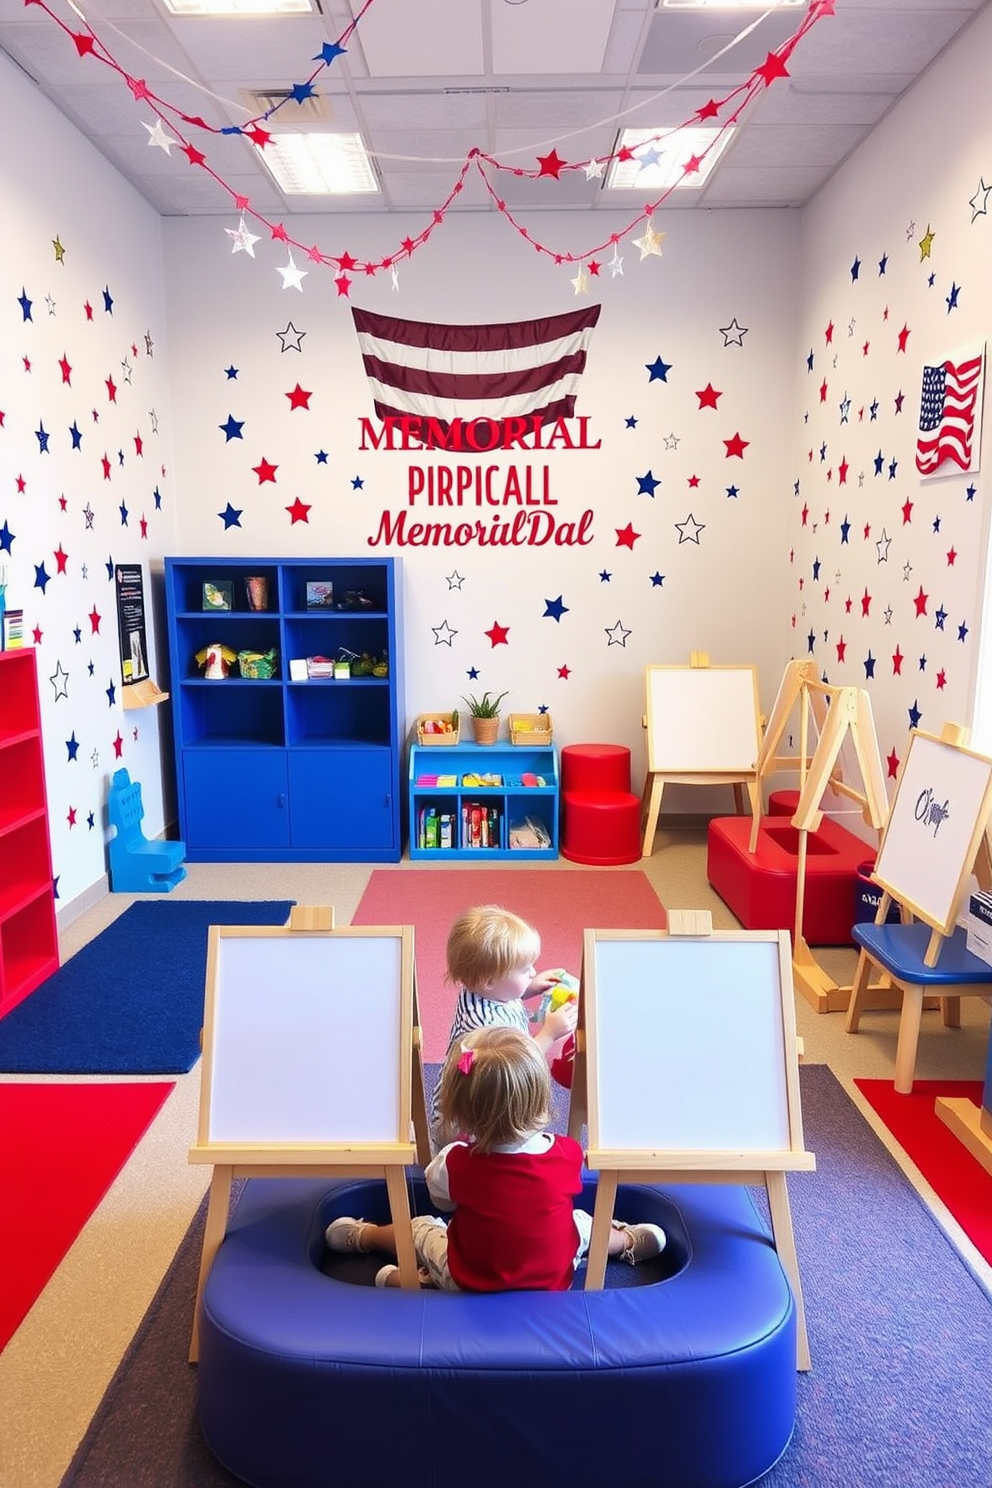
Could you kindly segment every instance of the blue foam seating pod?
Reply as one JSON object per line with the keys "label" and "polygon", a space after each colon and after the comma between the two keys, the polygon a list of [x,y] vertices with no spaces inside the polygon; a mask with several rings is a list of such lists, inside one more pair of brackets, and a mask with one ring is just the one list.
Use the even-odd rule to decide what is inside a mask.
{"label": "blue foam seating pod", "polygon": [[[787,1279],[746,1188],[688,1185],[665,1189],[621,1184],[616,1211],[630,1222],[658,1222],[669,1236],[659,1282],[586,1291],[477,1295],[379,1289],[325,1276],[324,1229],[345,1213],[378,1222],[389,1218],[384,1184],[373,1180],[250,1179],[203,1291],[197,1411],[206,1442],[224,1467],[256,1488],[322,1488],[339,1482],[353,1488],[504,1488],[513,1483],[605,1488],[611,1484],[653,1488],[739,1488],[763,1475],[787,1448],[793,1430],[796,1399],[796,1313]],[[414,1212],[430,1212],[421,1177],[412,1182]],[[581,1203],[591,1210],[596,1188],[590,1183]]]}

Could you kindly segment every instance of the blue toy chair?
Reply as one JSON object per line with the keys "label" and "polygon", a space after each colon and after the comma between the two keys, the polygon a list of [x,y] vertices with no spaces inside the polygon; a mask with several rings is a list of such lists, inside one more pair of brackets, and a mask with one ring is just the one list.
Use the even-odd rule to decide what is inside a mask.
{"label": "blue toy chair", "polygon": [[128,771],[123,768],[116,771],[112,779],[108,802],[110,822],[116,833],[109,843],[109,867],[111,892],[169,892],[186,877],[186,869],[182,865],[186,853],[185,843],[180,841],[148,841],[142,832],[143,808],[140,783],[131,782]]}

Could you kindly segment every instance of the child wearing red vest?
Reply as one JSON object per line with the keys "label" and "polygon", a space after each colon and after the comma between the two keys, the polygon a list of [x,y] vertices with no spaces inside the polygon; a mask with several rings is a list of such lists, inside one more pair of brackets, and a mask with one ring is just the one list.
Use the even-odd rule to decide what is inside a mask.
{"label": "child wearing red vest", "polygon": [[[586,1211],[573,1208],[574,1197],[581,1192],[582,1149],[573,1139],[544,1131],[550,1115],[550,1076],[545,1056],[528,1033],[502,1026],[472,1031],[450,1050],[440,1078],[438,1109],[446,1130],[472,1134],[445,1145],[424,1172],[434,1206],[452,1217],[447,1221],[426,1215],[413,1218],[413,1237],[423,1284],[450,1291],[568,1290],[576,1267],[588,1251],[592,1219]],[[396,1252],[393,1228],[343,1216],[327,1226],[326,1239],[331,1250]],[[661,1253],[667,1237],[656,1225],[613,1222],[607,1253],[632,1265]],[[377,1273],[376,1286],[399,1286],[399,1269],[391,1263]]]}

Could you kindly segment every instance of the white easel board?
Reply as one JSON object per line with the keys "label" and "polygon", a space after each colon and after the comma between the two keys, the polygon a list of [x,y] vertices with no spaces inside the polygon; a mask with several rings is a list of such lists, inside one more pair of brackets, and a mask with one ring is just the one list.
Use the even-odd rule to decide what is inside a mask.
{"label": "white easel board", "polygon": [[673,666],[649,665],[646,672],[647,772],[666,775],[753,774],[760,749],[760,708],[756,667],[750,666]]}
{"label": "white easel board", "polygon": [[698,938],[669,937],[665,932],[597,932],[587,932],[583,996],[586,1038],[589,1166],[631,1167],[642,1163],[669,1168],[728,1167],[742,1162],[749,1168],[806,1166],[802,1133],[788,935],[783,932],[726,932]]}
{"label": "white easel board", "polygon": [[952,932],[963,887],[975,861],[992,803],[992,759],[932,735],[913,730],[873,873],[885,891],[945,937]]}
{"label": "white easel board", "polygon": [[276,1147],[292,1162],[291,1149],[409,1148],[410,1137],[413,1009],[412,930],[402,927],[349,927],[324,934],[252,926],[210,928],[199,1137],[200,1148]]}

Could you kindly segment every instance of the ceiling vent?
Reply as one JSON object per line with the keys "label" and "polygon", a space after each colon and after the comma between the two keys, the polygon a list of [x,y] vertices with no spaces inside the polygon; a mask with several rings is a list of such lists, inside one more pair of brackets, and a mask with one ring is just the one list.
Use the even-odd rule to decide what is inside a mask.
{"label": "ceiling vent", "polygon": [[334,110],[326,95],[316,92],[302,101],[296,101],[290,88],[271,87],[259,89],[241,89],[241,98],[253,118],[273,115],[273,120],[286,127],[299,126],[309,126],[317,123],[330,124],[334,123]]}

